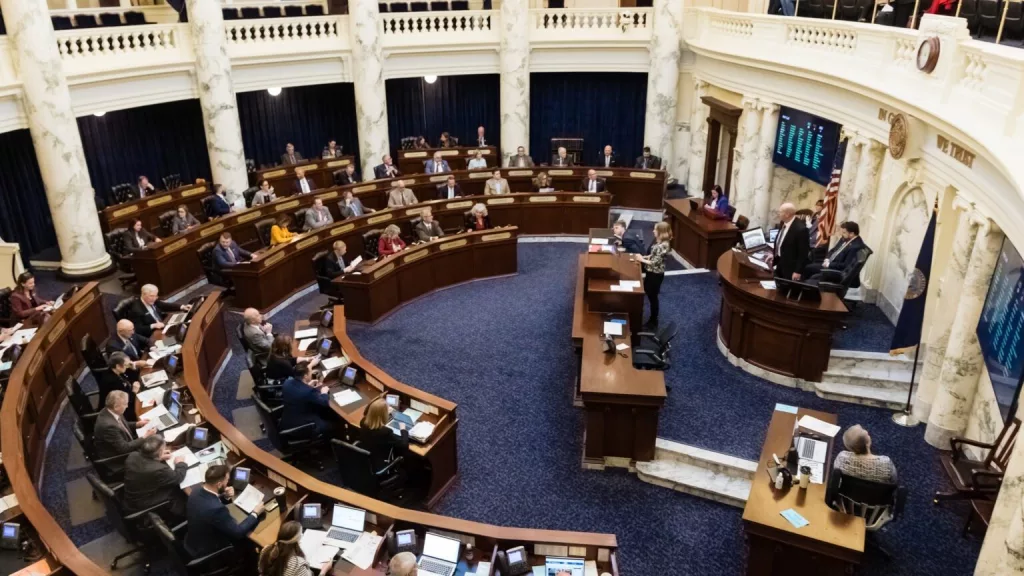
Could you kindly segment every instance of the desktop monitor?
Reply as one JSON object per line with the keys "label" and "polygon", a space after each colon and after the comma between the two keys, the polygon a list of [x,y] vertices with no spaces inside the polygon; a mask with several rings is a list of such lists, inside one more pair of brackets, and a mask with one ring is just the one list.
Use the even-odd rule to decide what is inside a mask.
{"label": "desktop monitor", "polygon": [[333,316],[333,312],[330,310],[324,310],[324,311],[321,317],[321,327],[329,328],[332,326]]}
{"label": "desktop monitor", "polygon": [[347,366],[344,370],[342,376],[341,381],[343,385],[353,386],[357,376],[357,369],[352,366]]}
{"label": "desktop monitor", "polygon": [[174,355],[170,355],[172,356],[168,356],[165,362],[165,371],[169,377],[173,377],[178,371],[180,364],[180,358]]}
{"label": "desktop monitor", "polygon": [[387,405],[391,408],[398,410],[400,404],[400,396],[396,394],[387,394],[385,397]]}
{"label": "desktop monitor", "polygon": [[768,242],[774,244],[780,232],[779,228],[773,228],[769,230]]}
{"label": "desktop monitor", "polygon": [[236,495],[239,495],[249,483],[251,472],[249,468],[241,467],[237,467],[233,470],[231,485],[235,489]]}
{"label": "desktop monitor", "polygon": [[320,356],[324,358],[329,357],[333,344],[332,340],[328,339],[323,339],[317,351]]}
{"label": "desktop monitor", "polygon": [[192,430],[192,436],[191,445],[193,449],[203,449],[207,447],[209,439],[209,433],[207,429],[202,427],[197,427]]}
{"label": "desktop monitor", "polygon": [[304,503],[299,510],[299,522],[304,528],[321,529],[321,504],[317,503]]}
{"label": "desktop monitor", "polygon": [[741,233],[744,250],[750,251],[761,247],[766,244],[764,235],[764,231],[760,228],[750,229]]}
{"label": "desktop monitor", "polygon": [[544,572],[545,576],[556,576],[562,573],[567,573],[571,576],[584,576],[585,572],[585,559],[581,558],[571,558],[549,557],[545,561],[545,568]]}
{"label": "desktop monitor", "polygon": [[20,524],[12,522],[7,522],[2,525],[2,532],[0,532],[0,548],[14,550],[18,550],[20,541]]}

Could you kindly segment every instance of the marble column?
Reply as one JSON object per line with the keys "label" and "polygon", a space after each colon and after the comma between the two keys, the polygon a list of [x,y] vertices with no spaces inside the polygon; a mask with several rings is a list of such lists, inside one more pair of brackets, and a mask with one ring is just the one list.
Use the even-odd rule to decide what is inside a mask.
{"label": "marble column", "polygon": [[0,0],[0,4],[15,53],[16,65],[24,94],[23,103],[61,254],[61,271],[68,276],[87,276],[104,271],[110,267],[112,261],[106,251],[95,205],[94,194],[84,156],[83,147],[47,5],[44,0]]}
{"label": "marble column", "polygon": [[389,153],[389,141],[386,94],[383,72],[383,56],[378,25],[380,17],[377,0],[351,0],[349,4],[350,14],[349,23],[352,51],[352,74],[356,107],[356,118],[363,179],[373,178],[373,167],[381,163],[383,156]]}
{"label": "marble column", "polygon": [[732,198],[730,203],[735,206],[737,215],[750,215],[753,211],[753,190],[754,172],[760,140],[759,131],[761,123],[761,111],[758,106],[757,97],[745,96],[742,101],[743,110],[739,120],[733,158],[731,192]]}
{"label": "marble column", "polygon": [[650,146],[653,154],[662,158],[662,167],[668,169],[674,165],[674,130],[676,119],[679,71],[682,52],[681,41],[682,2],[675,0],[655,0],[653,4],[654,17],[650,51],[644,137],[645,146]]}
{"label": "marble column", "polygon": [[1024,574],[1024,513],[1022,497],[1024,490],[1024,443],[1017,442],[1011,455],[985,536],[973,576],[1002,576]]}
{"label": "marble column", "polygon": [[972,206],[960,197],[956,197],[951,209],[961,211],[959,216],[950,256],[936,293],[938,304],[931,320],[925,340],[926,344],[922,373],[912,407],[913,413],[920,421],[927,422],[930,414],[938,385],[954,319],[956,314],[975,237],[971,221]]}
{"label": "marble column", "polygon": [[773,175],[773,151],[779,119],[779,106],[762,100],[759,104],[761,115],[759,142],[756,154],[752,191],[753,199],[753,207],[748,216],[751,228],[768,225],[770,220],[770,198]]}
{"label": "marble column", "polygon": [[836,220],[836,229],[832,232],[831,241],[833,245],[838,241],[839,235],[836,231],[839,223],[846,221],[854,203],[854,191],[862,146],[867,141],[855,131],[843,130],[848,136],[848,142],[843,165],[843,171],[840,183],[840,189],[837,197]]}
{"label": "marble column", "polygon": [[860,151],[853,183],[851,198],[849,202],[846,220],[858,223],[861,236],[867,238],[867,233],[873,223],[875,199],[877,195],[882,164],[887,147],[877,140],[869,138],[863,138],[860,143]]}
{"label": "marble column", "polygon": [[[515,154],[518,146],[529,148],[530,96],[530,77],[529,62],[530,54],[527,0],[503,0],[501,4],[501,25],[502,29],[499,58],[500,74],[501,147],[504,160],[501,165],[507,165],[509,158]],[[531,151],[538,160],[547,156],[550,151]]]}
{"label": "marble column", "polygon": [[976,328],[982,311],[1003,238],[1003,234],[990,219],[975,212],[971,218],[977,230],[954,320],[951,329],[937,389],[925,432],[925,441],[938,448],[948,449],[950,438],[961,435],[965,432],[984,363],[976,332]]}
{"label": "marble column", "polygon": [[704,195],[703,183],[707,146],[709,107],[702,102],[701,98],[706,95],[708,84],[702,80],[694,77],[694,89],[692,111],[690,126],[690,155],[687,185],[687,195],[700,197]]}

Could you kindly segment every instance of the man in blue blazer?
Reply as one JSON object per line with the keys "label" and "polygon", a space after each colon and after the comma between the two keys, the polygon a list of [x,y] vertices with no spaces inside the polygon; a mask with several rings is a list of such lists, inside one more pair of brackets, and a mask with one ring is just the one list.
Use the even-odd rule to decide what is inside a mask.
{"label": "man in blue blazer", "polygon": [[246,538],[257,526],[264,509],[263,503],[257,504],[253,511],[240,523],[235,521],[225,504],[235,498],[234,489],[228,486],[229,476],[229,466],[217,464],[208,468],[202,485],[193,488],[187,503],[187,513],[188,528],[184,543],[185,549],[194,559],[210,554],[227,546],[237,544]]}
{"label": "man in blue blazer", "polygon": [[447,161],[443,160],[440,152],[434,152],[433,159],[426,162],[426,173],[431,174],[451,172]]}
{"label": "man in blue blazer", "polygon": [[329,410],[329,388],[325,386],[318,386],[318,382],[313,379],[308,363],[298,363],[294,370],[294,375],[284,382],[281,393],[283,407],[279,425],[282,430],[289,429],[305,425],[312,422],[316,425],[316,431],[318,435],[329,434],[331,430],[331,424],[323,418],[322,414]]}
{"label": "man in blue blazer", "polygon": [[626,227],[626,223],[620,220],[614,223],[613,228],[613,236],[610,240],[610,242],[619,246],[627,253],[640,254],[645,254],[644,244],[641,238],[627,235]]}
{"label": "man in blue blazer", "polygon": [[240,248],[238,244],[232,240],[230,232],[224,232],[219,239],[218,245],[213,248],[213,257],[216,267],[220,269],[233,267],[245,261],[255,260],[257,258],[250,252]]}
{"label": "man in blue blazer", "polygon": [[231,206],[226,199],[226,191],[221,183],[214,186],[215,194],[211,197],[210,206],[210,217],[220,217],[229,214],[231,211]]}

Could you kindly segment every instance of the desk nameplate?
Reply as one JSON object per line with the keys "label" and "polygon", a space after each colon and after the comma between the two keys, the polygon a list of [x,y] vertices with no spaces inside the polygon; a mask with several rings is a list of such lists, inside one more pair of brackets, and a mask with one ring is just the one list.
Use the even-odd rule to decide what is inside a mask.
{"label": "desk nameplate", "polygon": [[354,229],[355,225],[354,223],[347,223],[347,224],[333,228],[330,232],[330,235],[333,236],[339,235]]}
{"label": "desk nameplate", "polygon": [[510,170],[507,172],[507,176],[512,177],[533,176],[534,172],[533,170]]}
{"label": "desk nameplate", "polygon": [[502,233],[483,235],[481,238],[481,242],[488,242],[501,240],[508,239],[512,237],[512,232],[504,232]]}
{"label": "desk nameplate", "polygon": [[429,254],[429,250],[425,249],[421,249],[404,257],[403,259],[403,263],[410,263],[423,258]]}
{"label": "desk nameplate", "polygon": [[74,313],[77,315],[91,303],[96,297],[96,293],[92,292],[84,297],[81,302],[75,305],[74,309]]}
{"label": "desk nameplate", "polygon": [[372,184],[361,186],[352,189],[353,193],[360,193],[365,192],[372,191],[376,189],[376,185]]}
{"label": "desk nameplate", "polygon": [[654,172],[630,172],[629,175],[632,178],[655,179],[657,178],[657,174]]}
{"label": "desk nameplate", "polygon": [[182,192],[182,197],[185,198],[194,196],[205,193],[208,189],[204,186],[200,186],[193,189]]}
{"label": "desk nameplate", "polygon": [[201,230],[199,234],[201,238],[204,238],[222,231],[225,227],[225,223],[220,223]]}
{"label": "desk nameplate", "polygon": [[317,197],[315,198],[323,201],[333,199],[338,197],[339,193],[338,191],[333,191],[327,193],[315,196]]}
{"label": "desk nameplate", "polygon": [[146,203],[147,207],[157,206],[165,204],[170,202],[175,199],[170,194],[159,197],[150,200]]}
{"label": "desk nameplate", "polygon": [[458,248],[464,246],[468,244],[468,239],[461,239],[454,241],[448,242],[440,245],[439,249],[442,251],[446,251],[452,249]]}
{"label": "desk nameplate", "polygon": [[574,171],[570,169],[552,169],[548,171],[549,176],[574,176]]}
{"label": "desk nameplate", "polygon": [[263,260],[264,268],[271,266],[279,262],[285,258],[287,254],[283,251],[279,251],[278,253],[266,258]]}
{"label": "desk nameplate", "polygon": [[307,172],[310,171],[317,170],[318,166],[315,164],[306,164],[308,165],[296,166],[292,170],[295,171],[302,170]]}
{"label": "desk nameplate", "polygon": [[163,254],[170,254],[179,250],[187,246],[189,242],[188,238],[182,238],[163,247]]}
{"label": "desk nameplate", "polygon": [[289,201],[276,206],[275,211],[279,212],[293,208],[294,208],[300,205],[300,200],[295,200]]}
{"label": "desk nameplate", "polygon": [[315,235],[311,237],[296,244],[296,251],[300,251],[305,249],[316,244],[320,240],[319,236]]}
{"label": "desk nameplate", "polygon": [[379,215],[368,218],[367,223],[371,225],[392,220],[394,215],[390,212],[388,213]]}
{"label": "desk nameplate", "polygon": [[483,171],[481,172],[473,172],[469,173],[469,179],[484,179],[489,178],[493,175],[491,171]]}
{"label": "desk nameplate", "polygon": [[326,168],[341,167],[349,165],[352,162],[348,159],[343,159],[341,160],[335,160],[327,162],[325,165]]}
{"label": "desk nameplate", "polygon": [[573,196],[573,202],[586,203],[601,203],[603,199],[599,196],[595,195],[587,195],[583,196]]}
{"label": "desk nameplate", "polygon": [[469,208],[473,206],[473,201],[460,201],[458,202],[452,202],[445,205],[445,210],[451,210]]}
{"label": "desk nameplate", "polygon": [[259,218],[262,214],[262,210],[255,210],[244,214],[240,214],[236,219],[236,222],[240,224],[254,220]]}
{"label": "desk nameplate", "polygon": [[375,272],[373,276],[375,280],[380,278],[386,275],[395,269],[395,263],[390,263]]}
{"label": "desk nameplate", "polygon": [[515,203],[515,197],[505,197],[503,198],[491,198],[487,199],[486,204],[489,205],[497,205],[510,204]]}
{"label": "desk nameplate", "polygon": [[552,203],[558,201],[558,197],[554,196],[529,196],[529,202],[534,203]]}
{"label": "desk nameplate", "polygon": [[267,179],[279,177],[285,175],[288,171],[285,169],[273,170],[275,171],[266,172],[262,175],[262,179]]}
{"label": "desk nameplate", "polygon": [[402,157],[405,158],[427,158],[427,152],[405,152]]}
{"label": "desk nameplate", "polygon": [[138,205],[133,205],[127,207],[116,210],[112,213],[112,218],[118,218],[122,216],[136,212],[140,209]]}

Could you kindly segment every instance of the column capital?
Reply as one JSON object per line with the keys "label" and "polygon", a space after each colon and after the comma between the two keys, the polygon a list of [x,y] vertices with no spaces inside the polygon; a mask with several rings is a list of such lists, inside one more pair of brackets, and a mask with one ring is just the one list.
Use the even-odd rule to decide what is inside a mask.
{"label": "column capital", "polygon": [[955,194],[952,204],[952,209],[954,210],[968,212],[973,211],[974,207],[973,202],[969,201],[963,194],[958,191]]}
{"label": "column capital", "polygon": [[758,99],[757,108],[763,112],[768,113],[776,113],[779,109],[779,105],[764,99]]}
{"label": "column capital", "polygon": [[757,96],[749,95],[744,95],[741,103],[744,109],[756,110],[760,109],[759,106],[760,100]]}
{"label": "column capital", "polygon": [[698,92],[702,92],[706,90],[708,86],[708,82],[694,75],[693,78],[694,90]]}
{"label": "column capital", "polygon": [[858,145],[856,141],[860,134],[859,130],[853,127],[843,126],[840,133],[840,139],[848,139],[850,140],[849,144]]}

